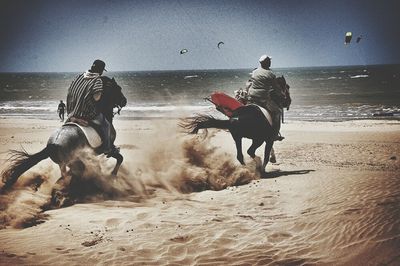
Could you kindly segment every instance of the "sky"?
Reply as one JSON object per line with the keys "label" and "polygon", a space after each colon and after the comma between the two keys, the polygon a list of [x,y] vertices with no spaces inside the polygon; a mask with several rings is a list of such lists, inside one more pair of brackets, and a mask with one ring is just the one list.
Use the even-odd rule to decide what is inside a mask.
{"label": "sky", "polygon": [[[56,0],[0,0],[0,72],[74,72],[87,70],[95,59],[101,59],[106,62],[106,69],[113,71],[179,70],[200,69],[232,69],[257,67],[259,56],[266,54],[272,57],[272,68],[293,67],[386,64],[400,64],[400,1],[396,0],[317,0],[201,0],[197,1],[183,0],[134,0],[128,1],[106,0]],[[344,45],[344,36],[347,31],[353,32],[353,41],[348,45]],[[359,43],[354,42],[359,35],[364,36]],[[189,51],[184,54],[178,53],[184,48]],[[218,49],[217,44],[221,41],[225,43]]]}

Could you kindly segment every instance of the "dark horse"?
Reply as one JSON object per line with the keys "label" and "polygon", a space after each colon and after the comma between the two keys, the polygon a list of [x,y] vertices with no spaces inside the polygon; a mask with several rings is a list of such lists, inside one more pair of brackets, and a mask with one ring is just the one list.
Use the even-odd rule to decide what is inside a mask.
{"label": "dark horse", "polygon": [[[229,130],[236,144],[237,154],[238,161],[243,165],[245,165],[242,150],[242,138],[247,138],[252,139],[252,144],[247,152],[254,160],[255,156],[255,152],[264,142],[266,143],[265,147],[263,164],[261,169],[261,173],[265,173],[265,168],[268,162],[271,151],[274,141],[274,135],[272,127],[259,107],[255,105],[250,104],[238,108],[234,110],[232,115],[229,120],[220,120],[208,115],[198,115],[194,117],[185,118],[180,124],[181,127],[185,129],[187,133],[193,134],[197,134],[200,129],[215,128]],[[291,101],[289,90],[289,86],[286,82],[284,76],[276,78],[276,86],[271,92],[272,99],[282,108],[289,108]]]}
{"label": "dark horse", "polygon": [[[70,183],[79,178],[80,174],[82,174],[85,167],[77,156],[77,152],[85,148],[90,148],[97,154],[103,153],[101,146],[97,148],[92,148],[89,144],[89,142],[81,128],[75,124],[71,124],[67,123],[57,130],[51,135],[45,148],[39,152],[34,154],[29,154],[24,151],[11,151],[11,164],[2,172],[2,179],[4,184],[2,191],[9,189],[18,179],[23,173],[41,161],[50,157],[52,161],[59,165],[61,172],[61,177],[57,182],[52,194],[52,200],[55,205],[65,205],[65,199],[57,199],[61,194],[68,195],[68,187]],[[113,108],[117,107],[118,111],[127,104],[127,100],[123,94],[121,87],[117,84],[115,80],[107,77],[101,77],[104,85],[103,94],[100,101],[99,110],[111,124],[114,114]],[[117,153],[110,155],[118,161],[112,172],[115,176],[123,160],[122,154]],[[116,134],[114,129],[111,136],[115,141]],[[63,193],[59,192],[63,189]]]}

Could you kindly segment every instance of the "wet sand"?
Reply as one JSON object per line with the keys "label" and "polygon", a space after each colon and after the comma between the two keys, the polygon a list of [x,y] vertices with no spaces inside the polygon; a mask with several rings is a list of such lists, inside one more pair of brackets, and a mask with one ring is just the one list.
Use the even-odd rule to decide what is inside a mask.
{"label": "wet sand", "polygon": [[[303,122],[290,122],[282,126],[282,134],[287,138],[275,145],[278,163],[267,165],[268,177],[262,178],[255,173],[255,162],[246,155],[246,167],[241,166],[235,159],[235,144],[226,131],[209,131],[208,138],[186,136],[177,132],[176,121],[139,120],[114,122],[119,134],[116,141],[126,159],[116,181],[105,174],[99,177],[101,186],[106,191],[111,188],[123,192],[118,197],[108,198],[101,194],[92,197],[70,207],[42,212],[41,208],[48,201],[51,188],[60,174],[57,166],[48,159],[43,161],[23,175],[13,191],[1,196],[0,265],[75,265],[79,264],[152,265],[299,265],[304,264],[367,265],[400,265],[400,121],[356,121],[331,123]],[[15,119],[1,119],[0,124],[0,170],[6,168],[7,149],[19,149],[21,145],[30,153],[36,153],[45,146],[48,136],[61,124],[55,121]],[[112,167],[113,161],[100,157],[101,162],[107,165],[100,170],[105,173]],[[39,188],[26,185],[39,176],[43,182]],[[246,140],[242,146],[245,152],[250,142]],[[256,152],[261,157],[263,147]]]}

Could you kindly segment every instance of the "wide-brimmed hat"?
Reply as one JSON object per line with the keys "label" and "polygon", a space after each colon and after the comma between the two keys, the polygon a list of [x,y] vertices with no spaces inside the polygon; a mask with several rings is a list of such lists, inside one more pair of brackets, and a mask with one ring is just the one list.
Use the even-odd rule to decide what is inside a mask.
{"label": "wide-brimmed hat", "polygon": [[105,68],[105,62],[104,62],[101,60],[98,59],[94,61],[91,67],[90,71],[93,73],[102,73],[104,71],[108,71]]}

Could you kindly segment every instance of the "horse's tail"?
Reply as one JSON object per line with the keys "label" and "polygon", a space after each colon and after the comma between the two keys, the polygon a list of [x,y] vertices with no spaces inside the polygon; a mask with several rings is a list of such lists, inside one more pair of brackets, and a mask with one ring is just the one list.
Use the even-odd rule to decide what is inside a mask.
{"label": "horse's tail", "polygon": [[223,120],[217,119],[212,116],[208,115],[195,115],[197,116],[181,119],[179,126],[184,129],[185,132],[189,134],[197,134],[200,129],[216,128],[221,129],[229,129],[231,124],[232,123],[228,120]]}
{"label": "horse's tail", "polygon": [[14,150],[10,150],[10,156],[9,160],[11,163],[1,174],[2,180],[4,184],[1,190],[2,191],[6,190],[12,186],[18,179],[23,173],[41,161],[49,157],[51,151],[53,147],[52,145],[47,145],[43,150],[37,153],[33,154],[29,154],[24,150],[20,151]]}

